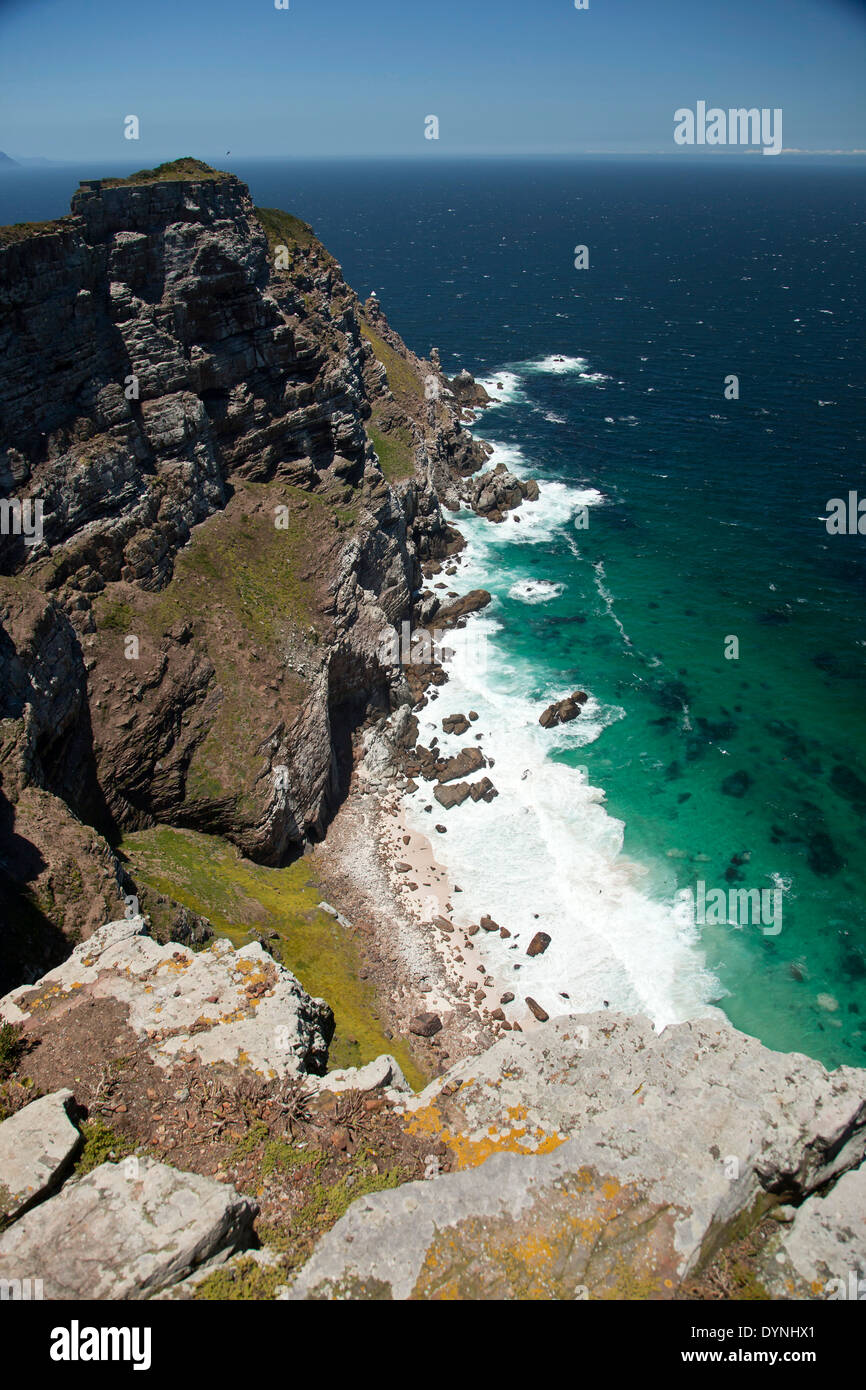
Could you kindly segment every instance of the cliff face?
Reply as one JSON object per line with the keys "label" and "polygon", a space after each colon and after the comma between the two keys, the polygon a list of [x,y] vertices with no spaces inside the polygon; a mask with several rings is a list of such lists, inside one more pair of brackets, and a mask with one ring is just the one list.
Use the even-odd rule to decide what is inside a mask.
{"label": "cliff face", "polygon": [[[160,822],[226,834],[249,856],[274,864],[322,834],[349,772],[352,730],[369,714],[407,696],[402,673],[381,663],[382,633],[408,616],[421,582],[420,563],[459,543],[442,518],[437,497],[479,467],[485,455],[459,425],[459,410],[437,366],[413,357],[372,301],[364,309],[308,226],[286,214],[254,208],[244,184],[188,160],[145,176],[80,186],[69,216],[55,223],[0,230],[0,501],[42,504],[41,526],[21,527],[7,506],[0,546],[0,904],[8,913],[5,987],[55,958],[73,918],[89,932],[130,888],[107,846],[121,831]],[[40,949],[31,924],[14,947],[24,909],[41,917]]]}

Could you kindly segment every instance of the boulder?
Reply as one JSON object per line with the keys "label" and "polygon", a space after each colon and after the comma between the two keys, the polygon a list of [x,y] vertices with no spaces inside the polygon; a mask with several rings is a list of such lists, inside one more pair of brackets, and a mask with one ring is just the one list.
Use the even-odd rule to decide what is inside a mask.
{"label": "boulder", "polygon": [[470,785],[470,795],[475,803],[482,800],[489,803],[499,794],[495,787],[489,778],[485,776],[476,783]]}
{"label": "boulder", "polygon": [[69,1117],[74,1095],[70,1090],[61,1090],[33,1101],[0,1124],[0,1218],[15,1218],[46,1198],[59,1186],[70,1170],[82,1141],[80,1133]]}
{"label": "boulder", "polygon": [[763,1247],[758,1257],[758,1279],[769,1297],[780,1299],[806,1299],[861,1300],[866,1297],[866,1171],[860,1169],[843,1175],[825,1195],[813,1195],[797,1209],[790,1223],[782,1227]]}
{"label": "boulder", "polygon": [[448,605],[442,607],[436,614],[435,622],[438,629],[445,629],[458,625],[468,614],[481,610],[491,602],[491,594],[487,591],[479,589],[472,591]]}
{"label": "boulder", "polygon": [[537,931],[533,937],[526,951],[527,956],[532,957],[536,956],[545,952],[551,942],[551,937],[546,933],[542,931]]}
{"label": "boulder", "polygon": [[458,403],[462,406],[471,408],[482,407],[490,402],[491,398],[484,387],[478,383],[467,369],[462,369],[449,383],[451,391]]}
{"label": "boulder", "polygon": [[499,464],[493,470],[473,476],[463,483],[464,498],[470,507],[489,521],[502,522],[507,512],[521,506],[524,500],[537,500],[539,495],[537,483],[533,480],[523,481],[507,469],[504,464]]}
{"label": "boulder", "polygon": [[467,747],[451,758],[437,760],[435,772],[440,783],[446,783],[462,779],[485,766],[485,759],[480,749],[473,747]]}
{"label": "boulder", "polygon": [[360,1067],[330,1070],[320,1081],[318,1089],[336,1094],[346,1091],[368,1093],[381,1090],[394,1099],[399,1094],[411,1093],[411,1088],[395,1058],[388,1054],[382,1054],[370,1062]]}
{"label": "boulder", "polygon": [[554,727],[559,724],[569,722],[579,715],[582,707],[589,698],[585,692],[577,691],[570,696],[548,706],[539,717],[539,723],[546,728]]}
{"label": "boulder", "polygon": [[81,1179],[69,1182],[60,1192],[20,1219],[0,1237],[0,1280],[26,1278],[38,1272],[47,1299],[142,1299],[187,1277],[198,1267],[217,1256],[242,1249],[252,1242],[257,1205],[230,1186],[144,1158],[131,1157],[118,1164],[105,1163]]}
{"label": "boulder", "polygon": [[470,797],[471,791],[470,783],[462,782],[444,785],[440,784],[434,788],[434,797],[446,809],[461,805]]}
{"label": "boulder", "polygon": [[442,1022],[438,1015],[431,1012],[422,1012],[411,1019],[409,1026],[410,1032],[420,1037],[431,1037],[441,1030]]}

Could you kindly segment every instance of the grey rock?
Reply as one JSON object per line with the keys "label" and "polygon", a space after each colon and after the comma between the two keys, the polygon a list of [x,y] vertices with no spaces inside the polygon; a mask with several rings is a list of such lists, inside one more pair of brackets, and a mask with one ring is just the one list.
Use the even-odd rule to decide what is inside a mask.
{"label": "grey rock", "polygon": [[687,1275],[699,1269],[743,1220],[754,1220],[780,1200],[800,1200],[861,1163],[866,1147],[866,1072],[847,1067],[831,1073],[803,1055],[773,1053],[714,1016],[654,1032],[648,1020],[604,1013],[553,1019],[542,1031],[508,1036],[470,1064],[464,1059],[405,1106],[409,1131],[446,1134],[465,1171],[358,1201],[324,1239],[292,1287],[291,1297],[498,1298],[669,1297]]}
{"label": "grey rock", "polygon": [[8,1218],[18,1217],[50,1195],[69,1173],[82,1141],[80,1133],[70,1118],[69,1111],[74,1096],[70,1090],[60,1090],[32,1102],[0,1124],[0,1214]]}
{"label": "grey rock", "polygon": [[324,1071],[334,1018],[328,1005],[307,995],[295,977],[254,942],[236,951],[226,939],[217,939],[208,949],[195,952],[179,943],[159,944],[146,934],[146,923],[141,916],[106,924],[75,949],[68,960],[42,978],[36,986],[21,986],[0,1000],[0,1017],[15,1023],[29,1018],[43,990],[49,999],[61,993],[74,995],[76,1002],[88,997],[116,999],[126,1006],[128,1026],[139,1036],[150,1040],[150,1056],[162,1067],[168,1067],[182,1054],[195,1055],[205,1064],[243,1065],[268,1077]]}
{"label": "grey rock", "polygon": [[758,1280],[771,1297],[781,1299],[820,1299],[862,1301],[866,1296],[866,1170],[862,1168],[844,1174],[826,1194],[812,1196],[794,1213],[792,1221],[767,1242],[758,1256]]}
{"label": "grey rock", "polygon": [[119,1164],[103,1164],[83,1178],[67,1183],[60,1193],[20,1219],[0,1239],[0,1279],[42,1278],[46,1299],[142,1299],[187,1277],[198,1267],[222,1252],[231,1253],[250,1244],[257,1205],[232,1187],[143,1158],[130,1158]]}

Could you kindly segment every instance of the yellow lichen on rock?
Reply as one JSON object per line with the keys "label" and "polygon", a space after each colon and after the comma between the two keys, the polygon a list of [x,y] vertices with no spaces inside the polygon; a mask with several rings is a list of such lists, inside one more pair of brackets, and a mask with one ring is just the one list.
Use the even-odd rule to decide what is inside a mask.
{"label": "yellow lichen on rock", "polygon": [[410,1134],[444,1142],[454,1155],[456,1168],[463,1169],[478,1167],[495,1153],[534,1155],[551,1153],[565,1141],[565,1137],[556,1132],[550,1132],[539,1126],[531,1127],[527,1122],[527,1112],[524,1106],[510,1106],[506,1111],[501,1125],[491,1125],[485,1134],[468,1133],[450,1124],[442,1114],[437,1104],[433,1102],[409,1113],[404,1122],[405,1130]]}

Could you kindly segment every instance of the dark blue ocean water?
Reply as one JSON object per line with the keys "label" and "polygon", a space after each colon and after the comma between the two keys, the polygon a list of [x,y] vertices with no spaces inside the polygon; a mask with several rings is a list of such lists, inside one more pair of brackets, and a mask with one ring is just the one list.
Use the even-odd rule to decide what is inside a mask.
{"label": "dark blue ocean water", "polygon": [[[781,157],[705,160],[237,164],[259,204],[284,207],[312,223],[361,295],[375,289],[393,324],[419,353],[438,345],[446,370],[464,366],[490,381],[497,400],[475,426],[513,466],[546,480],[536,520],[526,528],[469,523],[467,574],[493,591],[489,713],[526,731],[520,760],[544,763],[559,792],[553,806],[502,749],[496,779],[515,790],[494,804],[498,840],[519,873],[508,880],[513,912],[541,905],[557,944],[522,982],[548,1008],[564,990],[581,1006],[643,1007],[661,1021],[709,1001],[772,1046],[801,1049],[829,1063],[862,1061],[866,1045],[866,857],[862,850],[866,796],[866,536],[830,536],[823,521],[830,498],[866,491],[864,453],[866,162]],[[783,909],[778,932],[736,919],[677,933],[675,925],[699,883],[711,889],[779,890]],[[0,222],[62,213],[77,179],[118,169],[10,172],[0,177]],[[536,706],[579,686],[593,696],[588,716],[543,745],[533,726]],[[485,844],[481,806],[463,848]],[[576,245],[589,247],[589,270],[574,269]],[[473,872],[448,837],[454,871]],[[739,400],[724,399],[728,375],[739,377]],[[738,659],[725,659],[731,636],[739,639]],[[588,528],[574,524],[588,498]]]}

